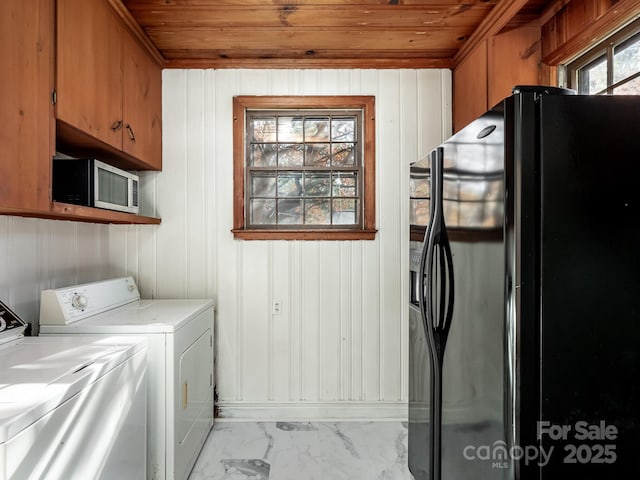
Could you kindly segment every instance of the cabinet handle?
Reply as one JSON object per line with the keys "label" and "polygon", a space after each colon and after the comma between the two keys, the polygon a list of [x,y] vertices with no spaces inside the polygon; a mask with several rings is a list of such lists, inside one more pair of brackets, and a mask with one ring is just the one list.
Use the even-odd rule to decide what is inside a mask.
{"label": "cabinet handle", "polygon": [[122,120],[117,120],[119,121],[116,121],[112,124],[111,129],[115,132],[121,128],[122,124]]}
{"label": "cabinet handle", "polygon": [[129,135],[131,141],[135,142],[136,140],[135,135],[131,126],[129,125],[131,124],[126,124],[126,128]]}

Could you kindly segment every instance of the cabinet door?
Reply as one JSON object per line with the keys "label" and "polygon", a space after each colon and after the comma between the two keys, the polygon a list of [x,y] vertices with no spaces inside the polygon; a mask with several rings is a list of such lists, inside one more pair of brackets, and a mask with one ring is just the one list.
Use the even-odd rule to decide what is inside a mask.
{"label": "cabinet door", "polygon": [[122,150],[145,163],[149,168],[160,170],[162,165],[161,160],[162,153],[161,140],[162,133],[161,118],[161,98],[162,94],[161,85],[161,68],[148,53],[131,35],[125,34],[124,38],[123,53],[123,113],[124,125]]}
{"label": "cabinet door", "polygon": [[57,119],[118,149],[122,149],[122,47],[123,27],[112,9],[105,0],[57,0],[57,102],[56,113]]}
{"label": "cabinet door", "polygon": [[0,55],[3,65],[3,81],[0,96],[0,209],[13,210],[49,211],[49,193],[53,139],[53,109],[51,100],[52,78],[52,64],[53,6],[49,0],[26,1],[22,0],[1,0],[0,5]]}

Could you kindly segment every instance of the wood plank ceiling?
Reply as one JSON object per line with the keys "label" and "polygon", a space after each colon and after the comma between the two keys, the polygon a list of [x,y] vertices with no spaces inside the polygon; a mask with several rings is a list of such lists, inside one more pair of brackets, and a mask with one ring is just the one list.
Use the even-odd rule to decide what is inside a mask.
{"label": "wood plank ceiling", "polygon": [[335,67],[368,68],[450,68],[484,36],[539,20],[558,0],[263,0],[119,0],[165,58],[167,67],[254,68],[322,68]]}

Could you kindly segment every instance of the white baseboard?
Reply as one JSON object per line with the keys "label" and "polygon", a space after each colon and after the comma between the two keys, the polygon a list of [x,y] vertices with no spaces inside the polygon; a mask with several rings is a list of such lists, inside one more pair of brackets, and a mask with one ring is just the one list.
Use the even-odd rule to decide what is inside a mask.
{"label": "white baseboard", "polygon": [[407,421],[407,402],[358,402],[354,401],[330,402],[258,402],[236,401],[219,401],[216,405],[218,409],[218,416],[215,420],[226,421],[279,421],[284,420],[307,421]]}

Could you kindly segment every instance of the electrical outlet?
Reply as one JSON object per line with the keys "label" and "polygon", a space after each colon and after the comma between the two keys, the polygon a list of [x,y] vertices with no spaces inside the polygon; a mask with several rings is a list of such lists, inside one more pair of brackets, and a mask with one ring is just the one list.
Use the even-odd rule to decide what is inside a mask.
{"label": "electrical outlet", "polygon": [[272,314],[275,315],[281,314],[281,304],[280,300],[273,300],[272,303]]}

